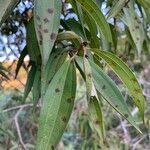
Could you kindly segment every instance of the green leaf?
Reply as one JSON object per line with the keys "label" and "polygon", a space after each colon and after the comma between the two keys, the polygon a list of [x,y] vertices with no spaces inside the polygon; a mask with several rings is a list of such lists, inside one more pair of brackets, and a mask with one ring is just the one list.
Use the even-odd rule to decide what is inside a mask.
{"label": "green leaf", "polygon": [[114,5],[112,6],[110,11],[108,17],[109,18],[115,17],[121,10],[125,5],[126,4],[126,0],[118,0],[120,1],[116,1]]}
{"label": "green leaf", "polygon": [[88,103],[90,100],[92,89],[92,74],[91,67],[88,60],[87,60],[86,56],[84,56],[83,63],[85,76],[86,90]]}
{"label": "green leaf", "polygon": [[38,102],[39,99],[41,95],[41,71],[39,67],[37,67],[34,79],[32,91],[33,96],[33,100],[34,108]]}
{"label": "green leaf", "polygon": [[27,48],[26,46],[21,53],[19,59],[17,63],[17,67],[15,73],[15,78],[16,78],[23,63],[25,57],[28,53]]}
{"label": "green leaf", "polygon": [[81,25],[81,29],[83,33],[84,37],[84,41],[85,39],[87,42],[86,32],[85,31],[84,24],[83,11],[81,5],[77,2],[75,1],[77,0],[72,0],[68,1],[70,2],[74,10],[75,14],[77,14],[79,21],[79,22]]}
{"label": "green leaf", "polygon": [[140,18],[135,11],[134,7],[135,6],[131,4],[133,3],[128,3],[130,4],[128,8],[125,8],[123,9],[124,13],[124,19],[123,17],[124,22],[128,27],[130,31],[132,37],[137,49],[138,55],[139,59],[140,58],[143,47],[143,43],[146,38],[145,32],[143,27],[142,20],[140,20]]}
{"label": "green leaf", "polygon": [[145,99],[143,95],[142,90],[135,76],[129,67],[119,58],[113,54],[109,52],[102,51],[98,49],[92,49],[93,52],[100,57],[105,60],[116,73],[120,78],[126,86],[128,89],[130,93],[133,97],[133,99],[137,107],[138,107],[143,120],[144,120],[145,103]]}
{"label": "green leaf", "polygon": [[56,74],[48,87],[45,95],[43,100],[43,104],[40,116],[39,125],[38,137],[37,144],[37,150],[46,150],[55,149],[55,148],[59,141],[65,129],[71,114],[73,108],[76,90],[76,73],[73,62],[69,60],[69,61],[64,62],[63,64]]}
{"label": "green leaf", "polygon": [[139,3],[147,8],[149,8],[150,4],[150,1],[148,0],[137,0]]}
{"label": "green leaf", "polygon": [[70,30],[74,32],[78,35],[82,37],[84,40],[85,36],[84,38],[84,32],[85,31],[87,38],[90,39],[90,34],[86,27],[84,27],[84,31],[82,29],[82,26],[79,22],[72,18],[71,18],[67,20],[61,20],[61,25],[63,26],[65,30]]}
{"label": "green leaf", "polygon": [[75,32],[71,31],[64,31],[66,32],[62,32],[58,34],[56,41],[70,40],[77,40],[80,45],[81,41],[81,37],[76,34]]}
{"label": "green leaf", "polygon": [[85,11],[84,12],[84,19],[89,29],[91,36],[90,43],[90,47],[99,48],[100,46],[100,41],[98,37],[98,32],[97,25],[93,18]]}
{"label": "green leaf", "polygon": [[100,140],[105,140],[105,135],[106,137],[105,133],[105,129],[104,118],[103,113],[101,109],[101,107],[99,103],[97,98],[94,96],[92,96],[90,100],[89,107],[89,113],[90,119],[92,124],[91,125],[98,134],[100,138]]}
{"label": "green leaf", "polygon": [[72,31],[65,31],[67,32],[62,32],[58,34],[58,36],[56,40],[58,42],[65,41],[63,40],[68,41],[72,42],[73,45],[78,49],[80,46],[81,41],[82,41],[80,36],[77,35],[77,34]]}
{"label": "green leaf", "polygon": [[[143,7],[147,17],[147,21],[149,24],[150,20],[150,6],[149,8],[150,4],[150,1],[148,0],[137,0],[138,3]],[[145,18],[144,19],[145,21]]]}
{"label": "green leaf", "polygon": [[18,4],[19,0],[0,0],[0,27],[4,21],[5,22],[8,17],[13,10],[16,5]]}
{"label": "green leaf", "polygon": [[24,103],[26,99],[32,88],[33,84],[36,71],[36,67],[35,64],[33,64],[28,74],[27,80],[24,92],[23,103]]}
{"label": "green leaf", "polygon": [[56,39],[59,28],[60,22],[60,17],[62,8],[62,4],[61,0],[45,0],[44,2],[41,0],[36,0],[35,6],[34,9],[34,15],[35,27],[38,41],[40,48],[41,53],[44,66],[47,62],[50,54],[54,45],[54,43]]}
{"label": "green leaf", "polygon": [[51,54],[45,69],[45,74],[44,74],[46,81],[46,85],[47,83],[46,88],[48,84],[49,84],[56,73],[65,61],[68,55],[68,54],[65,49],[55,49],[55,52]]}
{"label": "green leaf", "polygon": [[111,31],[109,25],[106,20],[103,14],[100,10],[96,3],[91,0],[75,0],[80,3],[85,10],[95,21],[99,27],[101,32],[105,37],[108,42],[113,43]]}
{"label": "green leaf", "polygon": [[119,113],[127,120],[141,133],[141,132],[135,122],[133,117],[130,112],[128,107],[121,93],[114,82],[111,79],[107,74],[105,74],[103,70],[97,65],[93,62],[89,60],[92,70],[93,81],[96,89],[100,92],[103,98]]}
{"label": "green leaf", "polygon": [[40,51],[36,35],[34,24],[34,20],[33,18],[31,19],[30,20],[27,25],[27,48],[31,61],[33,61],[37,63],[38,64],[40,63],[40,59],[39,61],[40,55]]}

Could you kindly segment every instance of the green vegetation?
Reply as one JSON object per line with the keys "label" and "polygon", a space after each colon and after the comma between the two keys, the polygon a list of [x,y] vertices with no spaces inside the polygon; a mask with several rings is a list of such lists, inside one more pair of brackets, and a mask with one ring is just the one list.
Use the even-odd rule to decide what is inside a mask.
{"label": "green vegetation", "polygon": [[[26,45],[20,55],[17,66],[16,73],[16,78],[23,63],[25,56],[29,55],[29,61],[27,75],[27,79],[23,95],[13,91],[9,96],[10,101],[5,99],[8,93],[2,95],[2,106],[0,106],[2,116],[1,123],[1,137],[4,148],[11,149],[34,149],[39,150],[62,149],[60,141],[64,142],[65,149],[136,149],[138,144],[139,149],[146,149],[148,144],[148,131],[149,119],[145,114],[146,106],[144,97],[141,86],[138,81],[135,74],[128,65],[127,60],[132,68],[136,59],[141,63],[145,63],[148,58],[150,50],[149,30],[148,27],[150,22],[149,18],[150,14],[149,8],[150,4],[149,0],[125,1],[108,0],[105,2],[102,0],[67,0],[65,3],[60,0],[36,0],[33,11],[28,12],[26,26],[27,34]],[[11,0],[0,0],[1,7],[5,8],[5,11],[1,10],[0,24],[7,20],[8,15],[18,2]],[[78,19],[66,18],[69,10],[76,14]],[[109,9],[108,14],[105,16],[101,10],[102,3]],[[0,67],[0,74],[7,78],[7,71],[2,67]],[[6,121],[9,120],[14,123],[16,130],[11,129],[11,123]],[[115,135],[117,131],[121,132],[122,140]],[[140,145],[138,142],[144,137],[145,143]],[[73,6],[69,9],[68,2]],[[19,145],[16,139],[17,135],[19,140]],[[116,74],[114,80],[112,74]],[[74,140],[69,140],[72,136]],[[118,25],[122,22],[122,26]],[[18,96],[14,98],[14,94]],[[140,138],[137,141],[136,137]]]}

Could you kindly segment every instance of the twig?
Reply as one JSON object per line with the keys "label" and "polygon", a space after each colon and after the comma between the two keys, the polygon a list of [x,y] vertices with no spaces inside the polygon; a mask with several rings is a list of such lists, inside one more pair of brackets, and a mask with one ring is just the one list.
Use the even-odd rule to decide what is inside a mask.
{"label": "twig", "polygon": [[[18,109],[22,109],[30,107],[33,107],[33,104],[23,104],[25,105],[21,105],[13,107],[3,110],[3,114],[4,113]],[[39,105],[37,105],[37,107],[42,107]]]}
{"label": "twig", "polygon": [[16,114],[14,118],[14,120],[17,132],[19,139],[19,141],[22,146],[24,150],[27,150],[22,138],[20,128],[18,121],[18,117],[21,112],[23,109],[24,108],[20,108]]}
{"label": "twig", "polygon": [[126,144],[130,143],[131,139],[130,135],[126,127],[126,122],[122,121],[121,117],[120,119],[120,123],[121,121],[120,125],[124,133],[124,137],[125,143],[128,143]]}
{"label": "twig", "polygon": [[[4,113],[18,109],[22,108],[22,109],[30,107],[33,107],[33,104],[23,104],[25,105],[21,105],[13,107],[3,110],[3,114]],[[39,105],[37,105],[37,107],[42,107]]]}
{"label": "twig", "polygon": [[[13,119],[16,127],[17,133],[19,138],[19,142],[24,150],[27,150],[25,143],[23,141],[21,133],[19,124],[18,119],[19,116],[22,110],[29,107],[33,107],[33,104],[26,104],[22,105],[13,107],[3,110],[3,113],[9,112],[15,110],[19,109],[15,115]],[[41,107],[41,105],[37,105],[37,107]]]}
{"label": "twig", "polygon": [[146,137],[146,135],[145,135],[139,139],[134,145],[133,143],[133,150],[135,150],[138,144],[143,141]]}

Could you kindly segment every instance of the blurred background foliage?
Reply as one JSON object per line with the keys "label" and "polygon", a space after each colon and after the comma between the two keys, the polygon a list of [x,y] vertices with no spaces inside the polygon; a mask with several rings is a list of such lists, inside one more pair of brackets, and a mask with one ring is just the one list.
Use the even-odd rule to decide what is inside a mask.
{"label": "blurred background foliage", "polygon": [[[80,75],[78,73],[78,83],[76,99],[73,113],[67,128],[58,147],[61,150],[73,150],[71,149],[80,150],[106,149],[115,150],[126,150],[130,149],[135,150],[150,150],[150,140],[149,142],[150,134],[150,57],[148,45],[144,45],[143,51],[141,53],[141,60],[137,57],[133,43],[126,34],[130,34],[126,27],[120,19],[108,20],[116,26],[113,36],[117,36],[117,46],[114,52],[125,61],[135,73],[143,89],[143,92],[146,98],[147,109],[146,110],[146,123],[144,126],[142,122],[139,123],[144,135],[139,134],[129,123],[120,117],[108,104],[104,103],[103,106],[104,118],[105,116],[106,134],[105,145],[102,145],[97,134],[90,124],[88,120],[85,87],[84,83]],[[29,59],[27,56],[17,78],[15,78],[16,72],[16,64],[19,57],[26,44],[26,26],[32,13],[33,5],[33,0],[21,0],[14,10],[11,15],[2,26],[0,29],[0,59],[1,63],[5,68],[3,72],[7,77],[3,76],[0,77],[0,146],[0,150],[6,149],[10,150],[21,149],[19,143],[23,142],[29,150],[34,148],[37,131],[37,124],[39,112],[39,108],[37,107],[33,114],[32,95],[28,95],[27,103],[22,105],[21,102],[23,98],[23,92],[29,67]],[[111,78],[117,83],[121,90],[132,111],[132,114],[139,119],[138,111],[130,100],[131,98],[128,94],[128,92],[122,85],[118,78],[107,67],[106,69]],[[62,14],[62,19],[72,22],[78,19],[69,4],[64,3],[64,14]],[[105,1],[98,1],[105,15],[109,12],[111,6],[113,5],[112,0],[108,0],[107,5]],[[148,19],[144,21],[148,33],[150,29],[150,25]]]}

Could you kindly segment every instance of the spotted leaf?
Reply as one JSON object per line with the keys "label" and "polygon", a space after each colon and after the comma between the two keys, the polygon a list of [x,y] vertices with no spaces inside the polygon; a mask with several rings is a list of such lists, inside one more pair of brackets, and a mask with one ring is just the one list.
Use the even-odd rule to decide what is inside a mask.
{"label": "spotted leaf", "polygon": [[43,104],[40,117],[37,144],[37,150],[43,150],[43,149],[47,150],[54,149],[58,143],[65,129],[71,114],[73,108],[76,90],[76,72],[74,67],[74,63],[72,61],[68,60],[69,61],[64,62],[60,69],[58,71],[55,75],[48,87],[45,95],[43,99]]}
{"label": "spotted leaf", "polygon": [[141,88],[135,76],[129,67],[119,58],[113,54],[109,52],[102,51],[98,49],[92,49],[93,52],[100,57],[106,61],[109,65],[116,73],[126,86],[128,89],[130,93],[133,97],[133,99],[137,107],[138,107],[143,120],[144,120],[145,103],[145,99],[142,92]]}
{"label": "spotted leaf", "polygon": [[44,2],[41,0],[36,0],[34,11],[34,15],[35,27],[38,40],[38,41],[40,48],[41,53],[44,66],[47,62],[50,54],[54,45],[54,43],[56,39],[60,23],[60,18],[62,6],[62,4],[61,0],[45,0]]}

